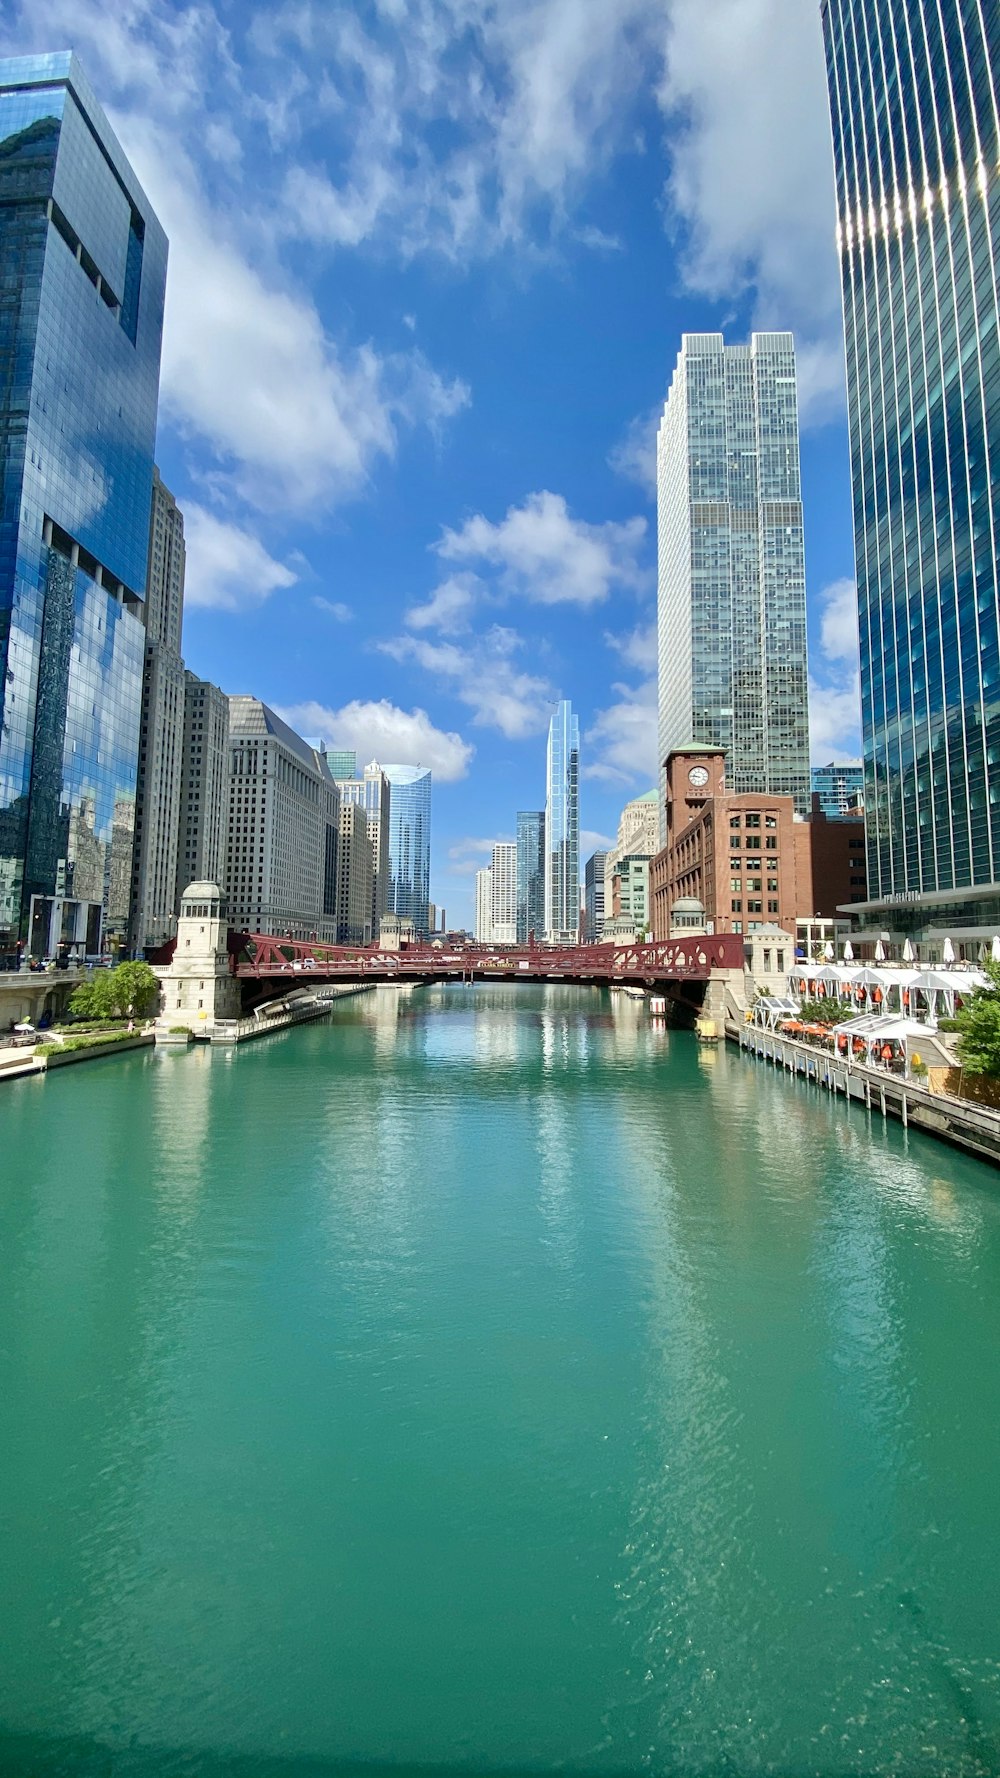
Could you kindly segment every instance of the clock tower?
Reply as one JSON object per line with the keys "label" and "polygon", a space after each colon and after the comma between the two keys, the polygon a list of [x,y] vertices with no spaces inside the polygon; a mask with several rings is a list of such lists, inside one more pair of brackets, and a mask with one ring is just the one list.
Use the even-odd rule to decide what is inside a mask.
{"label": "clock tower", "polygon": [[686,826],[701,813],[708,801],[725,793],[725,753],[720,749],[693,744],[670,752],[665,763],[666,791],[666,830],[668,847],[675,841]]}

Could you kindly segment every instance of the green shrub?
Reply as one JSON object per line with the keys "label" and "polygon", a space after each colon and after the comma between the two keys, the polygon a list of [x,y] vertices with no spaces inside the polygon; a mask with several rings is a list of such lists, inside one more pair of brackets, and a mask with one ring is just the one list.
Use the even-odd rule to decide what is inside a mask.
{"label": "green shrub", "polygon": [[940,1032],[952,1033],[962,1031],[962,1026],[960,1021],[957,1017],[949,1018],[945,1017],[938,1020],[937,1027]]}
{"label": "green shrub", "polygon": [[85,1035],[69,1036],[59,1043],[47,1043],[37,1046],[34,1053],[39,1056],[45,1056],[81,1050],[103,1048],[128,1039],[132,1035],[125,1028],[112,1031],[94,1032]]}
{"label": "green shrub", "polygon": [[191,1032],[189,1027],[185,1025],[173,1025],[168,1028],[168,1034],[191,1036]]}

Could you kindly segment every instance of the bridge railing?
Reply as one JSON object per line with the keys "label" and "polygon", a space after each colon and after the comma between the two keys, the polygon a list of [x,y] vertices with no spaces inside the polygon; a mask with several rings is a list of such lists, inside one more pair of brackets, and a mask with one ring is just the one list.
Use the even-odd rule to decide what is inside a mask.
{"label": "bridge railing", "polygon": [[531,946],[499,950],[479,946],[454,951],[423,944],[396,951],[330,945],[265,935],[246,935],[235,965],[242,977],[287,977],[304,985],[328,977],[378,977],[384,979],[447,977],[475,974],[487,977],[616,981],[706,980],[713,970],[743,969],[743,937],[733,934],[687,936],[643,944],[560,947]]}

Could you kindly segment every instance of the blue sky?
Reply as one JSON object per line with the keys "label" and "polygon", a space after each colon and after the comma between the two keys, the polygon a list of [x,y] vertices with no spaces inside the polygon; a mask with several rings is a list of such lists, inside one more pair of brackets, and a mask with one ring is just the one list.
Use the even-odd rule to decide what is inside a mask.
{"label": "blue sky", "polygon": [[568,695],[582,718],[584,854],[614,832],[621,804],[654,780],[655,511],[651,484],[656,419],[685,329],[745,339],[752,327],[792,327],[799,351],[815,760],[858,753],[853,557],[829,134],[818,9],[812,0],[324,0],[171,5],[165,0],[0,0],[3,52],[76,48],[171,238],[158,456],[163,475],[185,508],[189,553],[184,653],[195,672],[271,702],[305,734],[382,758],[431,765],[435,778],[432,892],[456,920],[472,921],[471,876],[495,838],[513,837],[515,810],[543,802],[545,730],[553,701]]}

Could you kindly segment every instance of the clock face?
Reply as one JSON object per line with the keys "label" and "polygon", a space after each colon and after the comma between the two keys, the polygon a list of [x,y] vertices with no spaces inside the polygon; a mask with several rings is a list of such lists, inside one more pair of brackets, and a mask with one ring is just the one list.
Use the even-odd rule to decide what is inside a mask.
{"label": "clock face", "polygon": [[691,786],[700,788],[705,786],[709,780],[709,770],[703,766],[696,765],[691,768],[689,772],[689,782]]}

